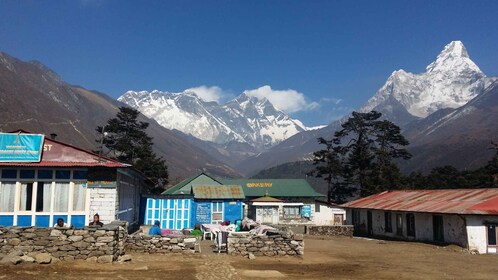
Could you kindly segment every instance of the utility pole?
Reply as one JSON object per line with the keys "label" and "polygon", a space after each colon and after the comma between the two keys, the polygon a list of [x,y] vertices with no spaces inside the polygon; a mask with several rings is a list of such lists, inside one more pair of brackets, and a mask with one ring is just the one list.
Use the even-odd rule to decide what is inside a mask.
{"label": "utility pole", "polygon": [[99,156],[98,161],[99,163],[102,162],[103,145],[104,140],[105,136],[105,128],[107,125],[107,124],[103,126],[102,127],[100,143]]}

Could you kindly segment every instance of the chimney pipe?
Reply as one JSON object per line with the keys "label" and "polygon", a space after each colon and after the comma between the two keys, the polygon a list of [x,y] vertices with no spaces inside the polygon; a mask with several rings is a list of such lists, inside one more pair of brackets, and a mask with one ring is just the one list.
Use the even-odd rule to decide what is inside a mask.
{"label": "chimney pipe", "polygon": [[55,133],[51,133],[50,135],[50,139],[55,140],[58,135]]}

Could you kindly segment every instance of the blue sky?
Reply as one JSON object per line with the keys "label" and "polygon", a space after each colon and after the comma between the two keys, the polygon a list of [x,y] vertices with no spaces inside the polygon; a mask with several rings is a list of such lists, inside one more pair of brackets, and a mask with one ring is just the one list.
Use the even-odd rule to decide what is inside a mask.
{"label": "blue sky", "polygon": [[280,107],[309,126],[327,123],[360,106],[380,88],[392,71],[401,68],[414,73],[421,72],[451,40],[462,40],[471,57],[488,76],[498,76],[498,1],[234,1],[107,1],[91,0],[69,1],[26,1],[0,0],[0,50],[23,60],[39,60],[61,75],[67,82],[103,92],[115,98],[128,90],[158,90],[178,92],[191,88],[200,91],[205,98],[224,101],[246,91],[260,95],[272,95]]}

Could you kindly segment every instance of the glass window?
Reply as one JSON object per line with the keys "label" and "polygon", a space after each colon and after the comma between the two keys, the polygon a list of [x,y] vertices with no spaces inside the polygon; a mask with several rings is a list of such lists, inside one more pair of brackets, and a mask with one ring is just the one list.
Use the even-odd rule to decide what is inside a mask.
{"label": "glass window", "polygon": [[69,183],[65,182],[57,182],[55,183],[54,196],[54,204],[53,211],[56,212],[67,212],[68,210],[69,187]]}
{"label": "glass window", "polygon": [[51,196],[52,196],[51,191],[52,184],[48,182],[38,182],[37,185],[37,192],[36,211],[39,212],[49,212],[50,210]]}
{"label": "glass window", "polygon": [[0,212],[13,212],[14,210],[15,193],[16,183],[14,182],[0,182]]}
{"label": "glass window", "polygon": [[415,223],[414,214],[409,213],[409,214],[406,215],[407,223],[407,235],[410,236],[415,236]]}
{"label": "glass window", "polygon": [[2,172],[2,178],[7,179],[16,179],[17,177],[17,170],[15,169],[3,169]]}
{"label": "glass window", "polygon": [[401,236],[402,234],[403,236],[403,222],[402,215],[400,214],[396,214],[396,226],[397,230],[396,234]]}
{"label": "glass window", "polygon": [[76,211],[84,211],[85,209],[86,194],[86,190],[85,186],[83,182],[79,182],[74,184],[73,201],[73,210]]}
{"label": "glass window", "polygon": [[73,171],[73,179],[78,180],[86,180],[87,178],[87,171],[83,170],[77,170]]}
{"label": "glass window", "polygon": [[212,205],[212,219],[211,219],[213,224],[218,224],[222,222],[223,222],[223,202],[213,202]]}
{"label": "glass window", "polygon": [[55,175],[56,173],[56,179],[70,179],[70,171],[68,170],[56,170]]}
{"label": "glass window", "polygon": [[38,170],[38,179],[53,179],[53,171],[51,170]]}
{"label": "glass window", "polygon": [[489,245],[496,246],[497,244],[497,238],[496,229],[496,225],[487,225],[488,244]]}
{"label": "glass window", "polygon": [[284,219],[299,218],[301,218],[301,214],[300,207],[298,206],[284,206],[283,210],[284,212]]}
{"label": "glass window", "polygon": [[35,175],[35,170],[20,170],[20,178],[23,179],[34,179]]}
{"label": "glass window", "polygon": [[22,211],[31,211],[32,207],[33,186],[33,183],[22,183],[21,186],[20,199],[20,203],[19,210]]}

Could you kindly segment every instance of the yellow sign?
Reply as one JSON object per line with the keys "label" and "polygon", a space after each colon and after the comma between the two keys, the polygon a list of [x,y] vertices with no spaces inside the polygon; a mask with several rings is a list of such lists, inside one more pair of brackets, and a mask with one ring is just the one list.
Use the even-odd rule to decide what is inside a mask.
{"label": "yellow sign", "polygon": [[259,183],[247,183],[247,187],[272,187],[272,183],[270,182],[263,182]]}

